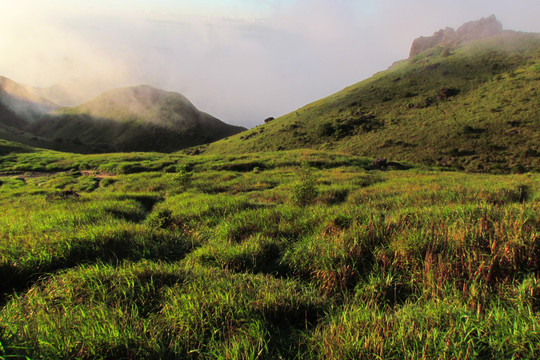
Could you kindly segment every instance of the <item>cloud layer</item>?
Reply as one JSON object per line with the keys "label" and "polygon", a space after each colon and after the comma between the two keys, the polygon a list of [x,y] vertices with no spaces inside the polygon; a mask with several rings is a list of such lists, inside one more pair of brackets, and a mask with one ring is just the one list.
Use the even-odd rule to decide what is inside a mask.
{"label": "cloud layer", "polygon": [[495,14],[507,29],[540,32],[537,16],[540,12],[540,3],[536,0],[491,0],[440,2],[421,0],[394,0],[372,1],[337,0],[257,1],[240,11],[243,0],[225,2],[228,6],[190,6],[190,1],[114,1],[114,8],[106,8],[106,1],[95,1],[93,7],[80,8],[71,2],[58,0],[45,3],[31,0],[21,0],[2,13],[10,15],[0,24],[0,73],[16,81],[39,86],[48,86],[58,83],[71,84],[78,99],[94,96],[108,88],[145,83],[184,94],[200,109],[231,123],[250,127],[259,124],[267,116],[279,116],[361,80],[407,56],[412,39],[422,35],[428,35],[445,26],[459,27],[464,22]]}

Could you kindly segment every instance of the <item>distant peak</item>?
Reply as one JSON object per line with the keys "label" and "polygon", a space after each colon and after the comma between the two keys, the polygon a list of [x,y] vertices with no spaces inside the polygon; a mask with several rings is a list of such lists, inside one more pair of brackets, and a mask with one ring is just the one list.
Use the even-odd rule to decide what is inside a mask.
{"label": "distant peak", "polygon": [[452,28],[448,27],[435,32],[433,36],[427,37],[422,36],[414,40],[411,48],[409,57],[415,56],[430,48],[440,45],[442,45],[454,47],[466,42],[486,38],[500,34],[504,30],[502,25],[493,14],[489,17],[480,19],[480,20],[468,22],[463,25],[456,30]]}
{"label": "distant peak", "polygon": [[107,99],[108,103],[139,103],[143,106],[148,106],[154,103],[161,103],[164,99],[173,97],[182,101],[192,106],[188,99],[180,93],[162,90],[149,85],[139,85],[127,87],[112,89],[103,93],[95,99],[87,103],[95,102],[97,100]]}
{"label": "distant peak", "polygon": [[132,86],[128,87],[117,88],[106,91],[104,94],[114,94],[129,93],[142,94],[165,93],[165,91],[151,86],[143,84],[143,85]]}

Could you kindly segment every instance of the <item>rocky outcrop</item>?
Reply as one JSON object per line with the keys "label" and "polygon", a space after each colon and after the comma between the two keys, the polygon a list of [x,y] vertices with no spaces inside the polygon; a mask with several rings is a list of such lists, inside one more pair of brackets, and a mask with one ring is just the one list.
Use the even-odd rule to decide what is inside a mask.
{"label": "rocky outcrop", "polygon": [[440,30],[430,37],[421,37],[414,40],[411,48],[409,57],[413,57],[435,46],[444,46],[452,48],[469,41],[490,37],[498,34],[503,31],[503,26],[493,15],[487,18],[483,18],[479,20],[466,23],[456,30],[448,27]]}

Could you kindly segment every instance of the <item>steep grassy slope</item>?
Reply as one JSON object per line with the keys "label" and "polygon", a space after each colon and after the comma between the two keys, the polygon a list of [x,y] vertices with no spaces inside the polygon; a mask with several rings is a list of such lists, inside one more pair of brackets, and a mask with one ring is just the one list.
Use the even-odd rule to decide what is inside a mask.
{"label": "steep grassy slope", "polygon": [[184,97],[177,93],[164,91],[147,86],[140,86],[109,91],[89,102],[73,108],[60,109],[30,126],[30,132],[42,136],[59,140],[85,144],[95,151],[163,151],[168,152],[217,140],[244,130],[243,128],[229,125],[197,109]]}
{"label": "steep grassy slope", "polygon": [[7,142],[0,144],[0,358],[96,359],[538,359],[540,355],[540,174],[496,175],[430,171],[416,167],[406,171],[380,171],[370,169],[371,160],[320,151],[297,151],[221,156],[144,153],[79,155],[33,149]]}
{"label": "steep grassy slope", "polygon": [[308,105],[296,111],[246,132],[199,149],[209,154],[230,153],[306,148],[335,150],[358,155],[395,159],[479,171],[540,170],[540,96],[539,92],[540,68],[540,35],[504,32],[499,35],[485,39],[469,42],[456,48],[436,46],[414,57],[396,64],[389,69],[331,96]]}

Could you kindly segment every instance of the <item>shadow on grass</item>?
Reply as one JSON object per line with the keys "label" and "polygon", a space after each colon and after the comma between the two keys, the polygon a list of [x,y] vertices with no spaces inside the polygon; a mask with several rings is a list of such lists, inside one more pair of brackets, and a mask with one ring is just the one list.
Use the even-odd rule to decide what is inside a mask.
{"label": "shadow on grass", "polygon": [[39,260],[27,263],[24,267],[17,268],[11,264],[0,264],[0,306],[4,305],[11,294],[25,290],[32,286],[39,279],[53,273],[80,265],[99,262],[115,265],[125,260],[133,261],[144,260],[176,261],[184,258],[187,253],[193,250],[194,246],[193,242],[179,235],[162,231],[155,231],[139,236],[128,231],[124,231],[92,241],[87,239],[81,239],[72,243],[70,248],[64,253],[47,261]]}

